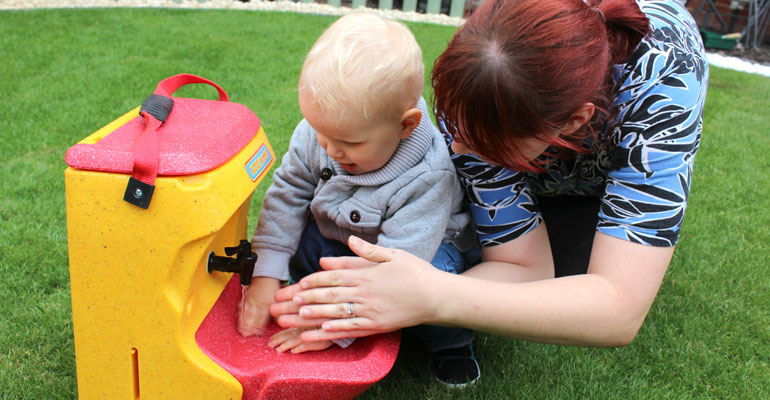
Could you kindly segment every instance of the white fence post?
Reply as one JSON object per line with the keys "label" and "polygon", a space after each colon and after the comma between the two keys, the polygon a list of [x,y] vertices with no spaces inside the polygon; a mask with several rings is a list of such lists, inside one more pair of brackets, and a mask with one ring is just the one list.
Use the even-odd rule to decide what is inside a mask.
{"label": "white fence post", "polygon": [[[467,0],[451,0],[448,11],[448,15],[452,17],[463,17]],[[441,14],[442,0],[426,0],[425,13],[430,14]],[[418,0],[403,0],[402,6],[402,10],[408,12],[417,12]],[[389,10],[393,9],[394,0],[377,0],[377,8],[383,10]],[[350,0],[350,4],[351,8],[367,7],[367,0]],[[325,3],[331,6],[338,7],[342,7],[342,0],[326,0]],[[297,0],[303,3],[313,3],[317,0]],[[474,1],[472,0],[469,3]]]}
{"label": "white fence post", "polygon": [[426,13],[431,14],[439,14],[440,12],[441,4],[441,0],[428,0],[426,8]]}
{"label": "white fence post", "polygon": [[464,12],[465,2],[465,0],[452,0],[451,2],[449,14],[452,17],[462,17]]}

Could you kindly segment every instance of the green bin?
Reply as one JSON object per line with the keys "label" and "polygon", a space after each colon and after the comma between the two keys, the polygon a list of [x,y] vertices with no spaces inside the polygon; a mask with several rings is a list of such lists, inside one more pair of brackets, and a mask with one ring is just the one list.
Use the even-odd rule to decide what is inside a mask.
{"label": "green bin", "polygon": [[734,38],[726,37],[728,35],[723,35],[718,33],[702,29],[700,31],[705,47],[708,48],[731,50],[736,46],[738,39]]}

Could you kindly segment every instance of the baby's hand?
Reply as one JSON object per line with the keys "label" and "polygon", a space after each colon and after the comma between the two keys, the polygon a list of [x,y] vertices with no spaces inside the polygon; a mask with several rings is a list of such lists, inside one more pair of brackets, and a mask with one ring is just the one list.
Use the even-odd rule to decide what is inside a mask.
{"label": "baby's hand", "polygon": [[284,352],[288,350],[295,354],[301,353],[307,351],[317,351],[326,349],[334,344],[330,341],[301,342],[300,334],[306,330],[317,329],[313,327],[309,327],[307,328],[288,328],[273,335],[268,342],[268,346],[275,349],[279,352]]}
{"label": "baby's hand", "polygon": [[281,283],[277,279],[266,277],[253,277],[250,286],[244,291],[238,307],[237,331],[244,336],[261,335],[264,331],[269,323],[271,318],[269,311],[269,307],[274,301],[275,292],[279,289]]}

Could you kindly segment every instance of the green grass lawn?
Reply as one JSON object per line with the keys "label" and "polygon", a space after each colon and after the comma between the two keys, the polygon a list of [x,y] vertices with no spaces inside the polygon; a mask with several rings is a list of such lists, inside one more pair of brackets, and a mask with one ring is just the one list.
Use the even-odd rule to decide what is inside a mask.
{"label": "green grass lawn", "polygon": [[[235,102],[245,104],[259,116],[277,153],[283,154],[294,126],[301,117],[296,104],[295,85],[305,52],[334,17],[278,13],[222,10],[86,9],[0,12],[0,248],[0,399],[71,399],[77,395],[69,284],[63,171],[65,149],[142,102],[160,79],[181,72],[198,74],[218,82]],[[484,375],[477,385],[464,391],[448,391],[433,382],[425,354],[407,339],[391,374],[361,397],[374,399],[507,398],[662,398],[769,399],[770,395],[770,281],[767,268],[770,251],[770,79],[712,67],[701,149],[697,158],[689,208],[681,240],[658,297],[636,340],[626,348],[607,349],[558,347],[478,334],[476,345]],[[427,71],[454,31],[454,27],[408,23],[424,49]],[[185,89],[179,95],[215,98],[214,90],[205,87]],[[259,187],[250,212],[252,229],[268,180]]]}

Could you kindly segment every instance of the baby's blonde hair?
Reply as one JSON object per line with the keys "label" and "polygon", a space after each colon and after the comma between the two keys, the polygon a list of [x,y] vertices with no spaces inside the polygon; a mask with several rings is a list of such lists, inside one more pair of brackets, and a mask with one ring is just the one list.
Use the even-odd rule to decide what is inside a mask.
{"label": "baby's blonde hair", "polygon": [[401,23],[384,19],[373,14],[355,13],[339,18],[318,38],[306,57],[301,75],[299,91],[304,91],[325,112],[336,117],[338,122],[350,112],[362,114],[368,121],[376,117],[397,118],[409,108],[415,106],[422,92],[424,81],[424,66],[420,47],[409,29]]}

